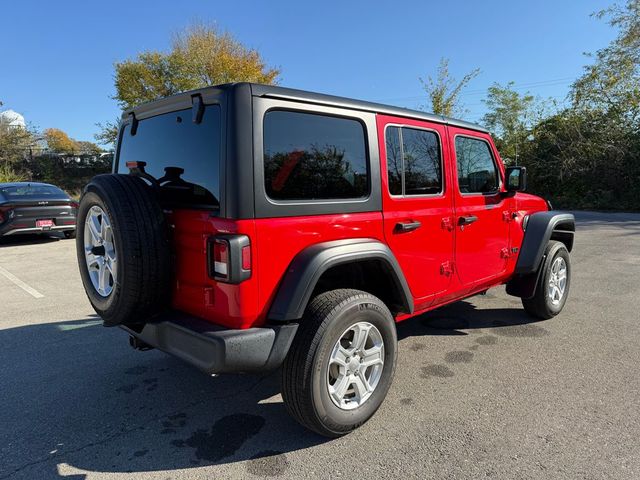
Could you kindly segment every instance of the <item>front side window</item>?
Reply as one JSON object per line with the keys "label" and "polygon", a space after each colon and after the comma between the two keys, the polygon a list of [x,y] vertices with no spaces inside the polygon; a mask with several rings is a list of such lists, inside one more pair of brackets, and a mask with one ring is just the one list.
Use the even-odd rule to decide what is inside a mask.
{"label": "front side window", "polygon": [[439,139],[436,133],[432,131],[403,127],[390,126],[386,130],[387,169],[390,194],[410,196],[415,195],[428,195],[437,194],[443,192],[442,160]]}
{"label": "front side window", "polygon": [[118,173],[128,173],[126,162],[146,162],[145,170],[161,184],[160,193],[162,202],[177,205],[219,207],[220,189],[220,171],[221,113],[219,105],[208,105],[205,109],[200,123],[193,123],[191,109],[182,110],[163,114],[139,121],[135,135],[131,135],[131,124],[126,124],[121,133],[118,160]]}
{"label": "front side window", "polygon": [[483,140],[475,138],[460,136],[456,136],[455,143],[459,188],[461,193],[493,193],[497,192],[499,184],[499,179],[497,170],[488,144]]}
{"label": "front side window", "polygon": [[313,200],[363,198],[369,194],[369,184],[368,159],[366,151],[365,130],[362,124],[357,120],[307,113],[280,110],[268,111],[264,118],[264,172],[266,193],[273,200]]}

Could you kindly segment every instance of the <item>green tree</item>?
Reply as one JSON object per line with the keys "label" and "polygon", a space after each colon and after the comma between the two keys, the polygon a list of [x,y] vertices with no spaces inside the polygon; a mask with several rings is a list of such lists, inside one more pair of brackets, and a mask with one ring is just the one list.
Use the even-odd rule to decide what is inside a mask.
{"label": "green tree", "polygon": [[86,141],[76,141],[77,148],[78,152],[82,155],[97,155],[103,152],[103,151],[99,146],[92,142]]}
{"label": "green tree", "polygon": [[3,181],[15,181],[10,178],[22,178],[25,174],[25,162],[31,155],[33,150],[37,143],[38,139],[36,133],[30,128],[15,127],[0,123],[0,166],[2,170],[2,175]]}
{"label": "green tree", "polygon": [[483,101],[488,109],[481,122],[494,134],[498,149],[503,157],[517,161],[518,147],[524,141],[528,134],[528,125],[534,121],[533,109],[534,105],[534,97],[528,93],[520,94],[514,88],[514,82],[510,82],[505,85],[495,83],[488,88],[487,98]]}
{"label": "green tree", "polygon": [[257,50],[245,47],[228,32],[221,32],[211,26],[196,24],[179,33],[174,37],[171,50],[167,52],[149,51],[140,53],[136,58],[123,61],[115,64],[115,81],[116,93],[115,98],[123,109],[131,108],[139,104],[181,92],[208,86],[232,82],[244,81],[271,84],[275,83],[280,72],[277,68],[268,67]]}
{"label": "green tree", "polygon": [[117,118],[114,122],[96,123],[96,126],[100,128],[100,131],[94,135],[94,139],[101,145],[109,146],[114,147],[117,139],[118,133],[118,124],[119,120]]}
{"label": "green tree", "polygon": [[477,68],[468,73],[459,81],[452,77],[449,71],[449,59],[445,58],[441,58],[435,79],[430,76],[425,80],[419,79],[428,97],[430,109],[429,110],[435,114],[447,116],[462,116],[464,109],[460,100],[460,95],[464,88],[475,78],[480,74],[480,69]]}
{"label": "green tree", "polygon": [[[115,81],[116,93],[113,97],[123,110],[132,108],[139,104],[182,92],[213,85],[243,81],[270,84],[276,84],[280,69],[268,66],[257,50],[248,48],[238,41],[229,32],[221,32],[215,27],[203,24],[194,24],[174,36],[171,48],[168,52],[152,51],[142,52],[135,57],[115,64]],[[119,120],[96,125],[102,130],[94,137],[102,145],[114,145],[117,137]]]}
{"label": "green tree", "polygon": [[536,123],[532,128],[535,141],[523,143],[521,162],[528,167],[530,189],[549,198],[560,208],[619,209],[640,209],[640,134],[640,0],[629,0],[621,6],[617,4],[593,15],[599,18],[606,18],[611,26],[617,29],[617,36],[606,47],[589,56],[594,61],[585,67],[584,72],[573,84],[569,96],[570,106]]}
{"label": "green tree", "polygon": [[594,109],[606,112],[636,125],[640,119],[640,0],[629,0],[623,5],[615,4],[611,7],[594,14],[598,19],[606,18],[611,26],[618,29],[618,35],[609,45],[590,56],[595,62],[585,67],[583,75],[574,82],[571,93],[574,108],[585,109]]}

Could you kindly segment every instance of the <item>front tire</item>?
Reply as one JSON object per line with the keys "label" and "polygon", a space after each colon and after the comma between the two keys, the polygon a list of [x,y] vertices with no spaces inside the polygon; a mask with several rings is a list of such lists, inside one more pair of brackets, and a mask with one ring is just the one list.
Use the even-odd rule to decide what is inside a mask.
{"label": "front tire", "polygon": [[531,316],[542,319],[549,319],[560,313],[566,302],[569,291],[571,276],[571,267],[569,253],[564,244],[557,241],[550,241],[547,246],[541,268],[534,296],[528,299],[523,298],[522,303],[525,310]]}
{"label": "front tire", "polygon": [[305,427],[324,436],[335,438],[346,434],[360,426],[373,416],[384,400],[393,379],[397,355],[397,337],[394,319],[387,307],[380,299],[363,291],[343,289],[321,293],[310,302],[282,369],[282,393],[285,405],[290,414]]}

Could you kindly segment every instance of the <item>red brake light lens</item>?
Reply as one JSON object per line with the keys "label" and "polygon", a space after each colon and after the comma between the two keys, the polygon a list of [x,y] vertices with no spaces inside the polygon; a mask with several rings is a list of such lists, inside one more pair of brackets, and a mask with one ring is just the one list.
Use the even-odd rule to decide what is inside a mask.
{"label": "red brake light lens", "polygon": [[247,245],[242,247],[242,269],[245,270],[251,270],[251,249],[250,245]]}
{"label": "red brake light lens", "polygon": [[213,269],[215,276],[220,277],[225,279],[228,278],[230,269],[229,261],[230,257],[229,254],[229,245],[227,241],[223,239],[215,239],[213,247]]}

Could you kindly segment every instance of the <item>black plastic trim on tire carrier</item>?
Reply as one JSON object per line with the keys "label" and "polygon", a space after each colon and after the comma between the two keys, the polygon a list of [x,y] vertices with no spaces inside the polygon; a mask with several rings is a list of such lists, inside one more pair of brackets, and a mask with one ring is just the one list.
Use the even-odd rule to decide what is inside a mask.
{"label": "black plastic trim on tire carrier", "polygon": [[379,260],[385,269],[400,299],[401,312],[412,313],[414,309],[413,298],[400,266],[389,248],[378,240],[370,239],[348,239],[324,242],[309,246],[297,255],[288,267],[269,312],[268,319],[276,321],[285,321],[298,320],[302,317],[316,285],[323,273],[334,266],[368,260]]}

